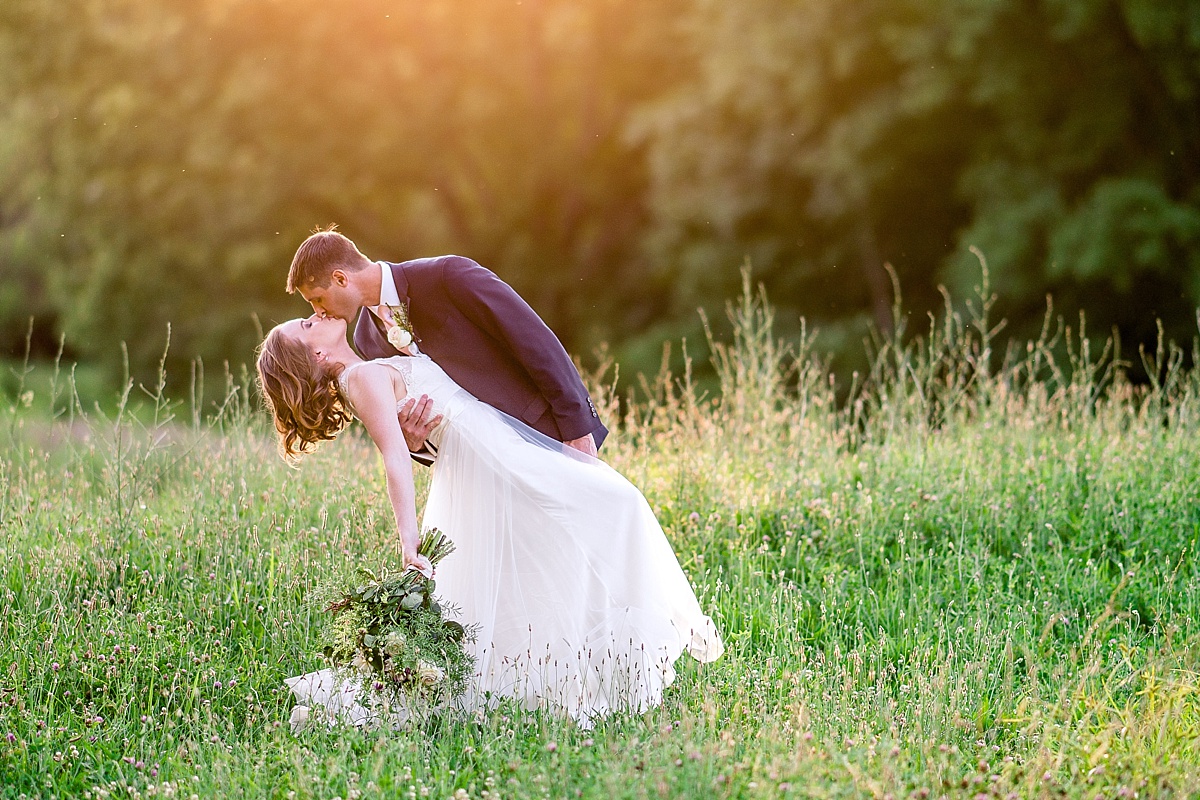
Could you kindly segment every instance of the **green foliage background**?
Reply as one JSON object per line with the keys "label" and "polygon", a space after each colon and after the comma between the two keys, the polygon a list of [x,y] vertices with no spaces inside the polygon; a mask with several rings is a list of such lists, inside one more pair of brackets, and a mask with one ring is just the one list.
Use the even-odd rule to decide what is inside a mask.
{"label": "green foliage background", "polygon": [[848,365],[868,324],[889,328],[892,289],[883,265],[892,264],[915,314],[940,306],[939,283],[962,297],[978,275],[970,245],[985,252],[1013,334],[1036,335],[1048,291],[1067,315],[1085,305],[1094,331],[1119,325],[1129,342],[1151,339],[1157,315],[1175,339],[1190,339],[1200,298],[1200,6],[1188,0],[743,0],[435,2],[431,3],[193,0],[154,5],[125,0],[6,0],[0,17],[0,349],[19,350],[32,314],[37,352],[52,355],[64,334],[68,353],[116,376],[125,341],[134,372],[152,373],[171,322],[173,360],[246,361],[262,326],[304,310],[281,286],[296,243],[315,225],[337,222],[373,257],[395,260],[450,251],[468,255],[497,271],[531,302],[575,353],[611,341],[628,374],[653,370],[663,338],[699,335],[695,307],[717,305],[736,290],[739,268],[747,257],[779,307],[781,333],[796,334],[801,314],[824,330],[822,344]]}

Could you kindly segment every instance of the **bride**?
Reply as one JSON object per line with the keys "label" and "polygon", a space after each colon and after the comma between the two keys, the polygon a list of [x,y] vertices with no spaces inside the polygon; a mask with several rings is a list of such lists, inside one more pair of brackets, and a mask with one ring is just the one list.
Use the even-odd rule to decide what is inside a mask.
{"label": "bride", "polygon": [[[438,594],[461,609],[464,622],[480,626],[475,645],[477,675],[465,702],[480,709],[501,698],[514,698],[528,708],[547,708],[567,713],[583,726],[614,710],[640,712],[658,704],[675,675],[673,664],[684,651],[704,663],[720,657],[724,647],[711,619],[706,616],[646,500],[632,484],[602,461],[564,446],[471,396],[425,355],[413,354],[363,362],[347,344],[345,320],[314,316],[277,325],[262,342],[257,365],[261,390],[273,415],[283,457],[292,463],[358,417],[381,452],[404,566],[429,571],[432,566],[416,552],[419,538],[411,462],[396,411],[403,399],[427,394],[441,420],[428,437],[439,448],[421,524],[444,531],[458,547],[438,565]],[[355,699],[354,687],[325,670],[288,680],[298,698],[360,724],[370,715]]]}

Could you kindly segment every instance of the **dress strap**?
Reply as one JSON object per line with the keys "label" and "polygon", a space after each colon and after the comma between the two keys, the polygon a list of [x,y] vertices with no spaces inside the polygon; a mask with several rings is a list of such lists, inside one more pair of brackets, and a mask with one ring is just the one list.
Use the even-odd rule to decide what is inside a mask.
{"label": "dress strap", "polygon": [[340,388],[345,392],[346,388],[346,381],[349,374],[352,370],[367,363],[367,361],[360,361],[346,366],[338,376],[338,383]]}

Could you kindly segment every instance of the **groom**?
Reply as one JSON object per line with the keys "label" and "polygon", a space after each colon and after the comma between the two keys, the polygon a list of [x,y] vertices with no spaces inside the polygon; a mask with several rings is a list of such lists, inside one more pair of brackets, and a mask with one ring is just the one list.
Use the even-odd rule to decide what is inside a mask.
{"label": "groom", "polygon": [[[419,350],[429,355],[455,382],[481,400],[575,449],[595,456],[607,433],[576,369],[557,337],[523,299],[496,275],[468,258],[450,255],[395,263],[371,261],[346,237],[332,228],[311,234],[296,251],[287,278],[287,292],[299,292],[318,314],[352,321],[357,314],[353,343],[363,358],[382,358],[400,354],[389,342],[387,332],[395,324],[391,310],[404,308]],[[437,455],[425,438],[440,418],[433,417],[427,396],[405,402],[398,416],[413,458],[428,465]]]}

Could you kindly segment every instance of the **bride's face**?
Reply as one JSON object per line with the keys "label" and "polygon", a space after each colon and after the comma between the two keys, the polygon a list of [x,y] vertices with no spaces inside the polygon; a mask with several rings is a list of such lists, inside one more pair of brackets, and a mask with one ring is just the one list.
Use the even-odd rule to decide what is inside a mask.
{"label": "bride's face", "polygon": [[315,354],[326,354],[338,346],[345,344],[347,324],[344,320],[334,317],[322,317],[315,314],[307,318],[291,320],[281,326],[280,333],[290,338],[298,340],[305,345]]}

